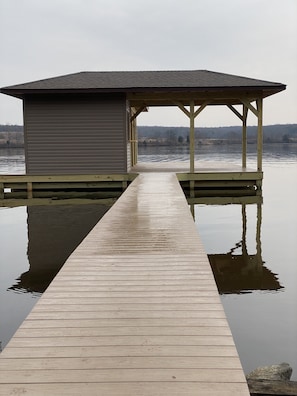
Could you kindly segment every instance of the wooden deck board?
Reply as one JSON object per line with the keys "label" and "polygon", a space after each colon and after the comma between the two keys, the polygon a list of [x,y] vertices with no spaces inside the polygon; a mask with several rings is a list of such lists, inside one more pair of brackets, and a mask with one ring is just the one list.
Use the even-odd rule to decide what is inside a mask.
{"label": "wooden deck board", "polygon": [[[122,346],[63,346],[53,347],[55,346],[22,347],[7,347],[6,358],[29,358],[27,357],[33,358],[37,357],[42,358],[49,359],[53,357],[81,357],[85,358],[94,357],[142,357],[145,361],[147,356],[154,357],[170,357],[173,359],[176,357],[192,356],[203,361],[203,357],[225,357],[226,360],[230,357],[236,357],[237,355],[236,349],[232,346],[226,345],[215,346],[211,345],[193,346],[176,345],[172,346],[163,346],[139,345],[127,346]],[[1,381],[5,380],[1,373],[1,375]],[[72,370],[71,366],[68,370]],[[215,378],[214,376],[213,382],[215,382]],[[200,381],[198,377],[196,381]]]}
{"label": "wooden deck board", "polygon": [[[168,172],[185,173],[189,173],[190,169],[189,161],[157,161],[155,162],[139,162],[134,166],[132,167],[132,171],[136,173],[141,172]],[[215,172],[219,173],[224,172],[246,172],[244,173],[256,172],[256,170],[252,168],[244,168],[240,165],[218,161],[213,161],[211,162],[198,160],[200,161],[195,161],[195,173],[204,173]]]}
{"label": "wooden deck board", "polygon": [[177,382],[176,380],[160,382],[149,382],[148,381],[126,383],[120,382],[75,383],[75,387],[72,383],[55,384],[49,383],[33,383],[29,384],[23,383],[13,385],[7,384],[1,385],[0,392],[0,396],[15,395],[20,395],[24,394],[32,396],[65,396],[96,396],[100,395],[117,396],[129,396],[133,395],[150,396],[162,396],[167,395],[178,396],[182,395],[189,396],[193,395],[214,396],[249,395],[246,391],[246,385],[242,383],[237,383],[201,382]]}
{"label": "wooden deck board", "polygon": [[35,395],[118,395],[167,396],[175,395],[248,396],[249,392],[230,330],[225,315],[210,266],[182,191],[175,175],[170,173],[147,173],[139,176],[73,253],[0,356],[0,395],[18,394]]}
{"label": "wooden deck board", "polygon": [[147,357],[144,359],[141,357],[116,357],[64,358],[53,358],[49,359],[35,358],[34,359],[26,358],[16,361],[13,359],[0,360],[0,366],[1,370],[31,370],[49,369],[56,370],[61,369],[66,370],[70,367],[74,370],[78,370],[87,369],[91,370],[100,369],[115,369],[123,368],[136,369],[140,366],[147,369],[153,367],[156,369],[172,368],[211,369],[242,369],[236,357],[229,357],[227,361],[224,357],[204,357],[204,359],[198,360],[197,357],[176,357],[173,359],[170,357],[159,357]]}

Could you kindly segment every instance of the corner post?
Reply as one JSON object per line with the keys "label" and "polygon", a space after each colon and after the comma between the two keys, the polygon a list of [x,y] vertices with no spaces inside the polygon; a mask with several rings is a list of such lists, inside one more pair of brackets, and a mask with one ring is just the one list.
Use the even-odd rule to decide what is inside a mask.
{"label": "corner post", "polygon": [[258,117],[257,139],[257,167],[258,171],[262,171],[262,162],[263,142],[263,100],[264,99],[260,98],[255,102],[257,103]]}
{"label": "corner post", "polygon": [[245,168],[246,168],[247,164],[247,119],[248,109],[243,103],[243,113],[242,122],[243,120],[242,129],[242,167]]}
{"label": "corner post", "polygon": [[138,141],[137,135],[137,131],[136,118],[132,120],[131,125],[131,155],[132,161],[131,165],[133,166],[136,165],[138,156],[138,148],[137,139]]}
{"label": "corner post", "polygon": [[190,173],[194,173],[195,171],[195,114],[194,101],[191,101],[190,104],[190,112],[189,116],[190,120]]}

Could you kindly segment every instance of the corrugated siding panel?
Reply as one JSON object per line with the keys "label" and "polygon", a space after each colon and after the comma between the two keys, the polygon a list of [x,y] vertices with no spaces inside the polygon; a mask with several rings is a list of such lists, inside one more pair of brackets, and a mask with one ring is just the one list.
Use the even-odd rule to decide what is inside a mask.
{"label": "corrugated siding panel", "polygon": [[127,167],[128,171],[130,171],[131,165],[131,152],[130,143],[128,143],[127,146]]}
{"label": "corrugated siding panel", "polygon": [[105,100],[95,99],[59,100],[25,100],[25,107],[26,164],[28,174],[85,174],[108,173],[127,173],[127,138],[126,103],[124,97]]}

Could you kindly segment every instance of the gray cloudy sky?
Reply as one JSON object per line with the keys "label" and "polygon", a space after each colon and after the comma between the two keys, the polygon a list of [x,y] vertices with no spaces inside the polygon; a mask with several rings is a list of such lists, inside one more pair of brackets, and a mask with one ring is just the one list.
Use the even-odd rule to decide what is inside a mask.
{"label": "gray cloudy sky", "polygon": [[[287,123],[297,123],[297,0],[67,0],[0,0],[0,87],[66,74],[89,70],[149,70],[204,69],[250,77],[287,84],[287,90],[264,100],[264,124]],[[188,125],[188,118],[178,109],[164,111],[150,109],[149,113],[141,115],[138,122],[143,125]],[[196,121],[197,125],[206,126],[239,125],[239,120],[228,108],[204,109]],[[0,94],[0,123],[22,124],[22,104],[20,100]],[[253,115],[249,115],[249,125],[256,123]]]}

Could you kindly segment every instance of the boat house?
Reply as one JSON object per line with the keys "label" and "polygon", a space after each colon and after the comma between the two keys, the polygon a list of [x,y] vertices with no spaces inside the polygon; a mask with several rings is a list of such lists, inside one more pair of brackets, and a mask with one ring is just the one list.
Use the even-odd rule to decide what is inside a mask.
{"label": "boat house", "polygon": [[[256,117],[258,127],[257,140],[257,167],[248,179],[259,187],[262,179],[262,149],[263,99],[285,89],[284,84],[203,70],[185,71],[149,71],[83,72],[2,88],[1,93],[23,99],[25,147],[26,175],[33,177],[28,182],[36,181],[33,176],[39,175],[56,177],[63,175],[63,181],[72,180],[82,180],[82,175],[89,176],[88,181],[92,181],[95,175],[127,175],[137,171],[137,133],[136,120],[138,115],[150,107],[175,106],[185,113],[189,120],[189,145],[190,149],[189,162],[183,172],[187,176],[180,179],[188,182],[190,175],[194,175],[191,180],[197,179],[199,171],[195,158],[195,118],[208,106],[227,106],[239,118],[242,125],[242,166],[237,176],[247,171],[247,116],[249,112]],[[230,179],[230,171],[225,178]]]}

